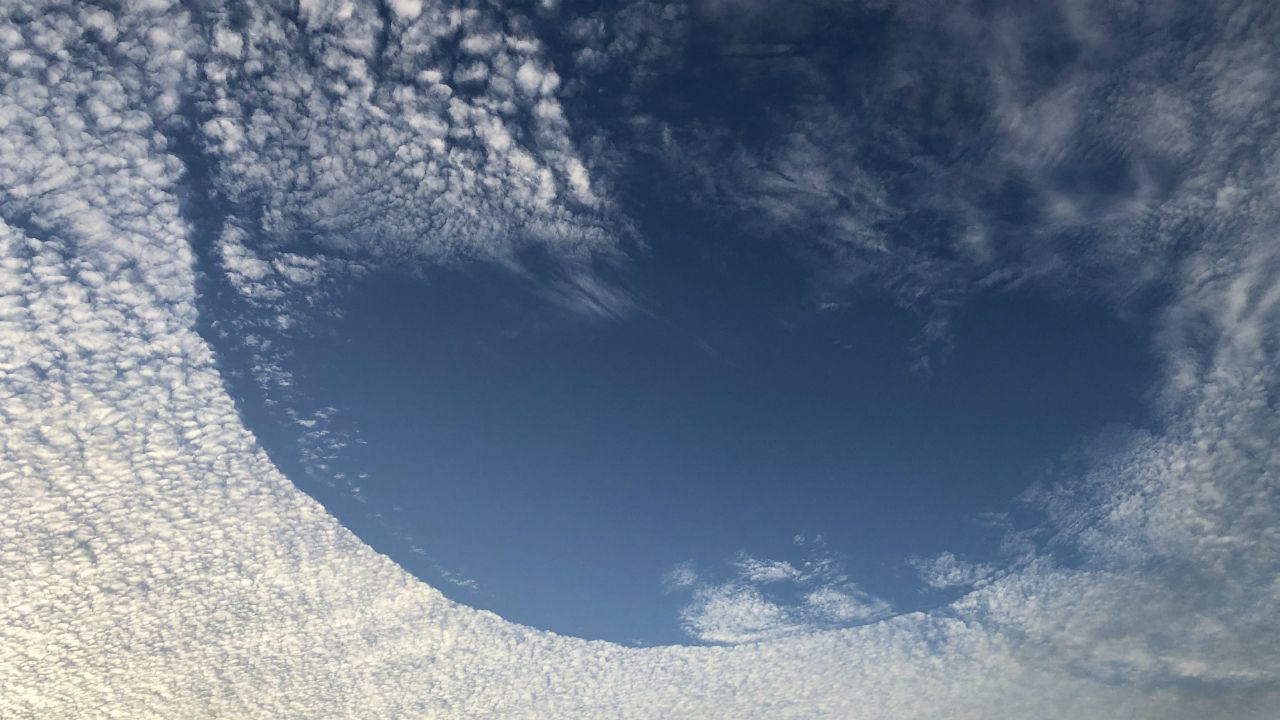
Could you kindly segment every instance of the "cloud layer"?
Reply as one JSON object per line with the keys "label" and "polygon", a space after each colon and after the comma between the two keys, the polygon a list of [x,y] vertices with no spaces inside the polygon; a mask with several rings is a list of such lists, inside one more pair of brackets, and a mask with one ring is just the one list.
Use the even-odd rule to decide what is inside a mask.
{"label": "cloud layer", "polygon": [[[591,219],[604,202],[571,144],[562,109],[552,110],[553,76],[529,35],[479,10],[454,10],[406,0],[389,7],[303,2],[295,14],[254,5],[218,18],[158,2],[112,5],[6,3],[0,21],[0,416],[0,713],[6,717],[509,717],[1267,718],[1280,703],[1280,499],[1276,359],[1280,328],[1280,244],[1276,243],[1276,116],[1274,20],[1267,7],[1224,7],[1194,54],[1173,64],[1168,85],[1076,83],[1036,99],[1008,90],[1001,148],[1014,159],[1042,163],[1099,116],[1072,98],[1119,97],[1118,106],[1170,110],[1139,114],[1133,157],[1175,159],[1178,181],[1160,192],[1157,209],[1127,211],[1139,189],[1112,213],[1085,208],[1110,244],[1087,259],[1122,272],[1148,256],[1173,279],[1157,349],[1166,365],[1161,427],[1100,452],[1087,476],[1043,492],[1052,531],[1073,562],[1038,556],[940,611],[726,647],[630,649],[531,630],[449,601],[358,541],[277,471],[241,423],[208,346],[198,333],[191,224],[182,216],[185,168],[174,139],[198,132],[230,203],[267,236],[310,231],[324,246],[382,257],[503,259],[517,235],[574,259],[611,243]],[[765,194],[822,213],[833,182],[865,206],[877,197],[855,174],[857,159],[836,154],[815,179],[789,180]],[[1038,194],[1066,217],[1081,208],[1080,193],[1052,185]],[[230,250],[222,255],[250,287],[268,277],[262,267]],[[804,135],[778,144],[778,164],[820,142]],[[1190,245],[1166,253],[1180,222],[1203,229]],[[866,246],[856,224],[821,241]],[[271,267],[282,278],[309,272],[305,262]],[[749,576],[780,569],[743,561]],[[1013,251],[995,243],[990,268]],[[918,257],[889,243],[887,258]]]}
{"label": "cloud layer", "polygon": [[290,4],[252,3],[202,15],[209,50],[197,65],[203,89],[196,101],[204,147],[214,161],[221,191],[273,238],[312,236],[323,246],[386,261],[446,262],[473,257],[509,261],[524,247],[546,245],[556,256],[582,258],[613,252],[614,236],[606,223],[607,205],[591,177],[556,93],[561,79],[549,66],[525,19],[484,9],[414,3],[394,5],[389,12],[373,3],[303,2],[295,12]]}

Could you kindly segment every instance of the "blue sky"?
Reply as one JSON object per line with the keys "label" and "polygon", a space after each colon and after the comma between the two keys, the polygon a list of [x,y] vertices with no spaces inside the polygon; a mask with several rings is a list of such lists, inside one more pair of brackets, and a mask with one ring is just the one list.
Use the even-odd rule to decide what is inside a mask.
{"label": "blue sky", "polygon": [[[818,535],[860,585],[905,611],[941,604],[955,594],[930,592],[909,562],[948,550],[982,561],[1000,560],[1001,522],[986,515],[1029,513],[1017,499],[1034,481],[1046,478],[1061,455],[1111,425],[1140,426],[1152,371],[1143,324],[1087,302],[1055,303],[1031,293],[975,298],[958,313],[946,342],[920,347],[921,318],[874,296],[823,308],[798,262],[764,240],[734,240],[693,232],[659,249],[630,276],[632,291],[645,298],[644,311],[609,319],[584,318],[532,295],[526,282],[502,270],[370,274],[343,292],[341,317],[315,320],[286,363],[299,393],[338,409],[327,428],[359,438],[313,478],[297,460],[299,437],[311,430],[278,413],[249,411],[247,419],[277,460],[295,468],[303,486],[374,546],[459,599],[532,625],[575,635],[626,642],[688,642],[677,620],[686,595],[666,591],[661,578],[675,565],[690,560],[715,575],[740,551],[792,561],[809,556],[792,538]],[[248,408],[260,407],[252,383],[240,383]],[[475,589],[451,585],[454,576],[475,582]],[[352,482],[327,487],[336,471]]]}
{"label": "blue sky", "polygon": [[[670,644],[769,634],[699,632],[698,596],[742,583],[742,557],[838,567],[822,579],[744,582],[782,608],[776,634],[790,634],[816,588],[844,588],[873,602],[855,615],[804,620],[805,627],[842,626],[947,604],[966,588],[929,586],[919,564],[944,555],[992,571],[1017,561],[1036,537],[1037,510],[1022,496],[1099,436],[1144,430],[1156,365],[1151,356],[1153,300],[1166,290],[1160,278],[1105,283],[1106,233],[1077,219],[1083,213],[1101,217],[1159,187],[1158,165],[1085,149],[1033,172],[1025,159],[992,156],[993,112],[972,89],[993,70],[944,63],[955,39],[911,32],[914,21],[873,8],[628,9],[614,17],[585,5],[531,16],[548,58],[516,72],[516,95],[558,96],[564,141],[597,151],[595,188],[570,203],[595,204],[595,223],[626,255],[596,248],[567,258],[533,245],[525,224],[506,224],[475,243],[512,242],[518,249],[497,261],[423,261],[424,236],[403,236],[374,217],[333,237],[323,216],[269,232],[243,222],[242,201],[214,192],[191,200],[208,210],[203,267],[211,280],[202,309],[249,426],[298,483],[371,545],[457,599],[540,629],[631,644]],[[345,257],[359,269],[336,270],[319,298],[283,288],[265,301],[246,300],[233,258],[271,258],[271,251],[312,265]],[[1023,38],[1024,92],[1042,96],[1080,60],[1078,41],[1039,31]],[[451,98],[477,93],[489,66],[468,59],[487,41],[458,45]],[[637,46],[634,67],[595,48],[609,39]],[[1032,118],[1027,143],[1057,131],[1053,117]],[[502,138],[549,132],[516,119],[503,125]],[[208,146],[191,148],[193,168],[220,167]],[[438,232],[445,244],[470,233],[464,220]],[[672,588],[676,568],[696,569],[696,581]],[[282,383],[259,372],[266,354]],[[271,350],[241,346],[246,332]],[[287,328],[273,317],[292,302]],[[224,228],[237,227],[234,256]]]}
{"label": "blue sky", "polygon": [[499,3],[439,0],[228,1],[0,1],[0,717],[847,718],[1269,720],[1280,703],[1280,243],[1279,13],[1273,3],[703,0]]}
{"label": "blue sky", "polygon": [[[892,76],[903,26],[880,10],[789,11],[763,6],[747,13],[660,13],[645,23],[682,26],[689,46],[657,55],[649,72],[581,56],[605,22],[587,8],[539,18],[549,59],[583,74],[560,82],[575,142],[607,144],[602,185],[610,189],[609,221],[631,257],[564,261],[535,247],[494,265],[385,263],[356,246],[351,255],[369,266],[305,308],[284,333],[267,333],[290,387],[275,389],[247,370],[261,358],[241,353],[239,333],[211,332],[251,428],[300,485],[373,546],[453,597],[520,622],[572,635],[635,644],[707,641],[686,622],[691,590],[663,581],[675,567],[694,568],[709,587],[739,573],[739,556],[839,565],[845,583],[882,601],[876,617],[944,605],[964,588],[929,588],[916,565],[945,551],[992,569],[1015,561],[1004,535],[1036,512],[1019,498],[1069,453],[1107,433],[1142,428],[1154,372],[1146,295],[1161,292],[1155,281],[1118,304],[1083,279],[995,281],[991,288],[974,287],[961,263],[979,221],[986,253],[1006,253],[1012,263],[1055,263],[1062,244],[1102,242],[1088,227],[1055,231],[1028,261],[1025,236],[1045,231],[1046,202],[1018,168],[958,158],[989,143],[989,113],[966,95],[978,71],[901,86]],[[1104,212],[1136,170],[1122,158],[1085,155],[1054,167],[1041,181],[1091,211]],[[208,323],[237,328],[274,308],[236,303],[224,286],[201,306]],[[331,252],[305,227],[267,239],[249,227],[242,241],[314,258]],[[1046,83],[1072,58],[1056,37],[1033,37],[1030,77]],[[858,155],[855,167],[823,167],[805,130],[815,113],[839,113],[809,133],[832,133],[833,151]],[[933,173],[967,175],[970,227],[934,206],[955,202]],[[813,589],[768,581],[765,596],[791,607]],[[934,68],[945,54],[914,39],[910,63]],[[209,236],[204,267],[218,289],[220,241]],[[318,434],[346,439],[319,461]],[[208,195],[211,234],[227,211]],[[885,242],[901,247],[901,258],[874,258]],[[851,171],[852,189],[822,186]],[[779,198],[752,200],[779,181]],[[504,231],[518,243],[526,230],[515,224]],[[799,137],[795,157],[778,153]]]}

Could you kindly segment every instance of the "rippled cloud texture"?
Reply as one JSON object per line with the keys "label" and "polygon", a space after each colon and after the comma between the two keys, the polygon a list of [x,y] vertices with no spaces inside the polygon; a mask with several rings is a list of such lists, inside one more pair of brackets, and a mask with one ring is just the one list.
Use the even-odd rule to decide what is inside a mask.
{"label": "rippled cloud texture", "polygon": [[[796,225],[845,260],[851,276],[875,276],[906,295],[962,289],[1001,273],[1030,283],[1089,273],[1141,283],[1156,272],[1168,283],[1156,346],[1163,365],[1158,432],[1127,437],[1098,452],[1086,474],[1041,493],[1058,556],[1034,553],[944,609],[880,619],[884,608],[838,581],[813,581],[815,612],[855,612],[864,625],[756,637],[693,607],[685,620],[737,645],[635,649],[532,630],[454,603],[369,549],[284,478],[242,425],[207,344],[198,333],[192,223],[185,215],[193,142],[234,219],[218,242],[230,280],[250,297],[334,271],[270,247],[297,233],[353,263],[503,261],[532,245],[563,261],[585,304],[615,295],[587,269],[626,254],[626,230],[609,203],[605,164],[577,144],[558,91],[633,52],[637,76],[660,71],[691,10],[634,6],[579,32],[581,77],[560,78],[527,22],[486,5],[457,8],[404,0],[385,6],[339,2],[265,3],[189,9],[159,1],[128,3],[5,2],[0,28],[0,716],[9,717],[464,717],[1271,718],[1280,704],[1280,420],[1277,416],[1280,286],[1277,20],[1267,5],[1217,3],[1190,28],[1179,25],[1179,6],[1065,3],[1050,13],[1089,50],[1045,95],[1018,85],[1018,34],[1041,17],[913,2],[886,10],[991,64],[974,93],[989,104],[997,169],[963,159],[940,174],[925,165],[902,176],[935,211],[985,218],[949,247],[912,248],[886,229],[906,208],[864,162],[853,133],[836,104],[815,99],[768,152],[734,150],[743,170],[708,180],[708,192],[743,206],[769,227]],[[1113,153],[1150,170],[1152,181],[1104,198],[1062,178],[1030,188],[1056,222],[1036,237],[1012,238],[983,212],[974,178],[997,184],[1009,168],[1050,168],[1070,153]],[[698,151],[714,152],[714,140],[658,130],[697,175]],[[940,585],[965,584],[974,573],[947,558],[923,562]],[[627,39],[628,18],[675,29],[667,44]],[[743,556],[741,578],[804,572]],[[734,601],[750,584],[702,587],[704,605]],[[1090,233],[1093,251],[1076,258],[1062,228]],[[923,70],[904,44],[900,76]],[[1153,44],[1118,44],[1110,29]]]}

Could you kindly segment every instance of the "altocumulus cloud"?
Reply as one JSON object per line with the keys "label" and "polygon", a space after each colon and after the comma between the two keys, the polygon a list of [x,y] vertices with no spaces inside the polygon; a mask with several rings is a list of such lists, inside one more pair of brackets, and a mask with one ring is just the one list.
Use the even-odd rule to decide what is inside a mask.
{"label": "altocumulus cloud", "polygon": [[[1052,531],[1080,557],[1070,565],[1039,556],[939,611],[722,647],[631,649],[539,632],[451,602],[358,541],[277,471],[240,422],[205,341],[198,335],[191,231],[179,203],[185,169],[170,149],[192,118],[182,108],[207,103],[194,131],[206,140],[221,190],[263,234],[312,233],[327,246],[375,257],[450,261],[473,256],[505,261],[508,229],[569,258],[618,250],[594,218],[607,201],[567,139],[553,72],[531,38],[487,12],[405,1],[385,11],[353,3],[242,7],[224,19],[160,2],[113,4],[6,3],[0,23],[0,414],[0,713],[6,717],[503,717],[1266,718],[1280,705],[1280,511],[1276,357],[1280,319],[1280,245],[1276,241],[1276,95],[1273,84],[1245,81],[1280,70],[1269,43],[1275,19],[1224,10],[1198,68],[1221,81],[1185,118],[1207,134],[1186,144],[1178,191],[1161,207],[1207,226],[1204,248],[1160,257],[1173,282],[1157,345],[1165,366],[1161,427],[1099,457],[1086,477],[1043,493]],[[752,577],[788,570],[743,557],[743,572]],[[246,283],[267,278],[239,258]],[[409,61],[434,52],[448,62]]]}
{"label": "altocumulus cloud", "polygon": [[734,571],[729,578],[702,579],[691,561],[678,564],[664,578],[668,591],[690,590],[693,598],[680,614],[687,634],[702,641],[733,644],[785,637],[827,628],[866,623],[890,615],[891,609],[887,602],[863,592],[844,572],[840,558],[828,551],[821,537],[809,538],[797,534],[793,543],[806,551],[807,557],[797,565],[790,562],[757,557],[745,552],[739,553],[732,563]]}
{"label": "altocumulus cloud", "polygon": [[322,244],[387,260],[422,259],[438,263],[471,256],[512,262],[521,242],[547,244],[560,256],[581,258],[614,252],[615,239],[604,226],[608,207],[594,186],[556,93],[561,82],[521,16],[474,8],[398,3],[389,15],[375,3],[304,2],[296,6],[252,3],[202,15],[206,46],[195,71],[203,78],[200,127],[225,193],[272,236],[314,235]]}

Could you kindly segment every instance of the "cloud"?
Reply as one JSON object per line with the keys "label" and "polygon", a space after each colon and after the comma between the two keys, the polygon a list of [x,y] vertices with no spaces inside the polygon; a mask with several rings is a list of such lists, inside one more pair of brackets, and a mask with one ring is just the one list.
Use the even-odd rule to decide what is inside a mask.
{"label": "cloud", "polygon": [[936,589],[965,588],[972,587],[988,580],[997,571],[990,563],[972,563],[960,559],[950,552],[944,552],[934,557],[913,559],[912,564],[919,572],[923,581],[930,587]]}
{"label": "cloud", "polygon": [[[975,292],[1023,287],[1094,298],[1121,306],[1160,291],[1185,258],[1189,244],[1235,243],[1236,233],[1222,224],[1246,217],[1238,210],[1218,212],[1217,203],[1234,203],[1240,146],[1255,143],[1270,147],[1262,115],[1276,100],[1256,84],[1277,61],[1263,36],[1235,30],[1243,24],[1267,24],[1256,4],[1219,8],[1174,2],[1162,16],[1125,3],[900,3],[813,3],[814,24],[798,23],[773,3],[750,3],[750,11],[712,14],[695,37],[718,34],[740,44],[785,36],[797,46],[783,55],[724,51],[717,57],[727,78],[774,88],[777,96],[758,119],[768,131],[734,132],[723,117],[670,120],[643,107],[635,113],[636,144],[661,155],[704,205],[790,245],[814,269],[819,293],[829,298],[860,292],[887,292],[925,317],[925,339],[944,342],[950,314]],[[885,37],[834,63],[822,46],[830,31],[857,34],[870,25]],[[1274,174],[1250,163],[1250,195],[1273,185]],[[1187,25],[1206,28],[1192,37],[1177,30]]]}
{"label": "cloud", "polygon": [[846,576],[838,557],[827,550],[821,537],[810,539],[800,534],[794,542],[807,556],[798,566],[788,561],[762,558],[741,551],[732,561],[733,572],[728,578],[714,578],[695,572],[692,561],[676,564],[663,579],[668,591],[687,590],[692,598],[680,613],[683,628],[690,637],[703,642],[729,644],[753,642],[869,622],[889,616],[892,609],[887,603],[864,592]]}
{"label": "cloud", "polygon": [[215,179],[237,213],[274,239],[312,236],[324,249],[382,264],[415,261],[445,263],[474,258],[515,262],[523,248],[547,247],[558,257],[616,256],[621,235],[611,224],[609,205],[592,186],[588,168],[555,95],[559,82],[521,18],[477,9],[459,10],[414,2],[394,4],[395,22],[386,22],[372,3],[306,4],[296,21],[284,4],[254,3],[234,12],[209,11],[207,18],[216,39],[234,34],[236,53],[214,52],[201,58],[197,106],[207,118],[200,125],[204,148],[215,163]]}
{"label": "cloud", "polygon": [[589,12],[575,12],[571,19],[567,18],[562,31],[564,40],[571,49],[574,74],[568,84],[570,93],[582,93],[593,87],[587,80],[602,74],[617,74],[626,80],[629,89],[638,89],[661,74],[679,70],[681,49],[690,30],[690,9],[685,2],[651,2],[647,0],[639,0]]}
{"label": "cloud", "polygon": [[584,316],[606,319],[618,319],[635,312],[639,302],[629,291],[617,283],[609,282],[601,278],[599,273],[588,269],[579,268],[571,270],[561,278],[545,284],[541,293],[556,304]]}
{"label": "cloud", "polygon": [[[1128,138],[1126,157],[1167,160],[1175,177],[1149,204],[1140,185],[1103,199],[1058,177],[1035,190],[1058,216],[1106,219],[1078,263],[1138,281],[1156,269],[1170,278],[1155,347],[1165,367],[1155,427],[1098,456],[1083,477],[1044,490],[1041,499],[1062,557],[1044,553],[940,610],[720,647],[627,648],[536,631],[454,603],[365,546],[279,472],[244,426],[198,326],[196,259],[181,199],[193,167],[172,154],[194,101],[209,103],[200,129],[223,190],[264,233],[315,232],[329,251],[419,258],[504,257],[512,217],[533,218],[532,237],[573,259],[603,245],[603,235],[562,235],[594,210],[568,185],[568,147],[529,154],[551,174],[550,210],[537,203],[542,173],[504,180],[488,168],[520,166],[525,137],[498,151],[481,130],[494,132],[513,76],[534,41],[467,10],[427,6],[379,51],[378,12],[354,3],[302,3],[295,18],[255,5],[236,23],[157,2],[6,6],[0,19],[0,681],[0,715],[7,717],[513,717],[1270,718],[1280,703],[1280,578],[1280,424],[1276,413],[1280,278],[1276,231],[1276,93],[1257,73],[1275,71],[1274,22],[1263,5],[1213,6],[1206,32],[1184,39],[1153,15],[1121,17],[1159,31],[1127,44],[1106,35],[1127,25],[1062,15],[1099,35],[1091,52],[1121,52],[1125,77],[1071,81],[1089,99],[1072,123],[1089,137]],[[396,100],[408,47],[434,47],[436,30],[461,39],[489,70],[486,95],[461,99],[457,117],[418,106],[436,91],[452,67],[411,75],[416,101]],[[1002,153],[1039,168],[1066,142],[1030,93],[1013,84],[994,118],[1022,117],[1047,135],[1010,130]],[[772,627],[790,612],[757,583],[707,585],[707,607],[723,607],[732,633]],[[1015,248],[1008,238],[992,245],[984,279],[1012,257],[1026,279],[1077,261],[1068,243]],[[279,264],[255,247],[253,256],[226,255],[246,288],[310,278],[307,262]],[[800,605],[831,617],[854,617],[866,598],[818,584]],[[747,556],[738,571],[762,578],[805,576],[813,570]],[[794,178],[796,193],[823,208],[822,182]],[[414,186],[412,167],[430,156],[438,164]],[[889,237],[887,257],[933,257],[923,250],[908,253]],[[303,54],[324,65],[318,78],[297,70]],[[388,171],[365,170],[365,157],[387,161]],[[1004,53],[1008,31],[983,42]],[[434,139],[459,153],[441,160]]]}
{"label": "cloud", "polygon": [[[423,2],[396,2],[384,14],[375,3],[317,2],[294,9],[286,3],[257,3],[199,10],[193,40],[208,43],[190,64],[198,80],[188,91],[196,132],[184,137],[189,163],[204,166],[209,185],[193,188],[194,201],[219,209],[221,225],[211,263],[241,302],[229,301],[218,331],[227,345],[241,344],[248,357],[244,362],[272,406],[285,414],[311,414],[325,400],[301,396],[287,350],[320,313],[339,313],[341,292],[353,280],[374,272],[417,272],[435,265],[481,260],[503,264],[555,304],[590,317],[616,318],[632,311],[635,300],[623,289],[604,282],[605,267],[621,262],[629,231],[608,200],[606,183],[592,178],[591,159],[579,150],[557,95],[561,80],[522,17],[481,9],[464,9]],[[300,455],[307,473],[326,485],[335,484],[332,462],[352,438],[327,421],[300,437]],[[527,264],[564,265],[549,282],[536,277]]]}
{"label": "cloud", "polygon": [[787,609],[765,598],[758,588],[747,585],[722,585],[697,589],[695,601],[681,613],[686,632],[700,640],[716,643],[742,643],[783,636],[804,631],[807,627],[791,619]]}
{"label": "cloud", "polygon": [[692,561],[684,561],[673,566],[671,570],[666,573],[663,578],[663,584],[669,590],[681,589],[690,587],[697,581],[698,575],[695,565]]}

